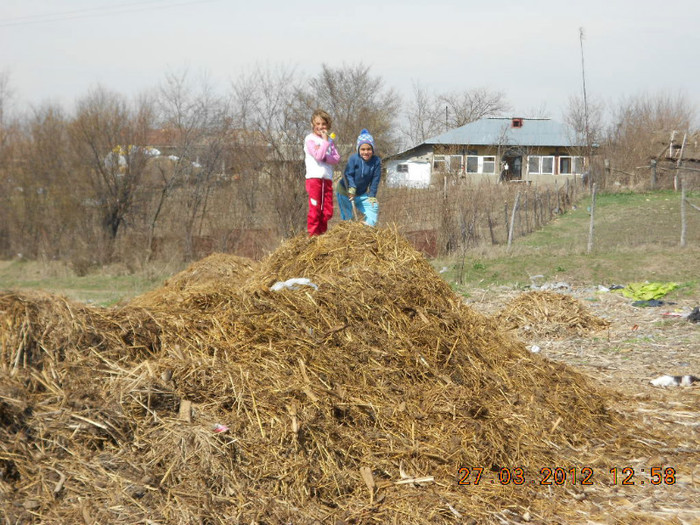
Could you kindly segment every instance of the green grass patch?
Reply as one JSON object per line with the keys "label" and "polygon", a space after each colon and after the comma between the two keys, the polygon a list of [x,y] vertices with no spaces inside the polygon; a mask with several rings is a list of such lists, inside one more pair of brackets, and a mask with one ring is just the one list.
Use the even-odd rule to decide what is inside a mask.
{"label": "green grass patch", "polygon": [[[680,194],[670,191],[646,193],[619,193],[598,195],[594,212],[594,241],[591,253],[587,253],[591,217],[590,212],[591,201],[589,197],[579,202],[574,209],[560,216],[540,230],[525,237],[516,238],[510,250],[503,245],[480,249],[478,255],[467,252],[464,257],[458,256],[436,262],[436,267],[448,267],[442,276],[462,290],[474,286],[485,287],[503,285],[528,286],[536,275],[539,282],[567,282],[573,285],[590,284],[607,286],[632,282],[676,282],[680,286],[667,297],[689,297],[696,294],[700,283],[700,275],[697,269],[700,258],[700,212],[687,206],[686,247],[680,248]],[[687,195],[691,202],[700,201],[700,192]]]}
{"label": "green grass patch", "polygon": [[67,264],[61,262],[19,261],[0,261],[0,290],[41,290],[65,296],[71,299],[101,306],[112,306],[157,287],[175,271],[165,265],[159,266],[155,265],[137,272],[132,272],[119,265],[99,268],[84,276],[77,276]]}

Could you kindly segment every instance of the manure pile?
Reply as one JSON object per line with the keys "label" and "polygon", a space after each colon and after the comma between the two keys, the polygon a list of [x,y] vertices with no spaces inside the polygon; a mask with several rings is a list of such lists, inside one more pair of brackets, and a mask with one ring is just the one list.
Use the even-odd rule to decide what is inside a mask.
{"label": "manure pile", "polygon": [[[531,354],[495,322],[464,305],[417,251],[393,229],[371,229],[348,221],[320,237],[295,237],[260,263],[221,257],[227,268],[209,269],[204,280],[197,282],[198,267],[216,266],[216,258],[207,258],[161,288],[114,309],[84,306],[50,294],[0,292],[0,519],[2,523],[266,523],[435,523],[502,522],[528,513],[534,521],[556,523],[566,505],[531,482],[544,466],[581,466],[593,457],[604,463],[612,455],[629,458],[641,432],[610,409],[608,395],[575,371]],[[501,467],[521,467],[528,477],[526,485],[492,483]],[[481,485],[458,485],[460,467],[484,467]],[[271,292],[272,284],[303,276],[316,285]]]}
{"label": "manure pile", "polygon": [[592,332],[604,330],[610,326],[610,322],[592,314],[583,304],[573,297],[550,291],[532,291],[520,295],[507,304],[503,311],[496,315],[496,320],[503,328],[541,336],[565,337],[573,334],[581,336]]}

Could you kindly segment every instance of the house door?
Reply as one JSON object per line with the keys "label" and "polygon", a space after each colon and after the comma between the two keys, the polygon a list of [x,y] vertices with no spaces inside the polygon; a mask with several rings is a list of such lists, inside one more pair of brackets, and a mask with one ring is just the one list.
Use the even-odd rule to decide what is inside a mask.
{"label": "house door", "polygon": [[503,162],[502,166],[503,166],[501,177],[501,180],[505,181],[516,180],[522,180],[522,156],[504,156],[502,160]]}

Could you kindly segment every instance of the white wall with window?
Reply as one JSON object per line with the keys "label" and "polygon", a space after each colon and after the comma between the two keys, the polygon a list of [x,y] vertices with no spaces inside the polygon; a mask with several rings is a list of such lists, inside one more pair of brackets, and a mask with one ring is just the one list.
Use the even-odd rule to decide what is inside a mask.
{"label": "white wall with window", "polygon": [[431,166],[430,162],[420,161],[388,161],[386,168],[387,177],[386,182],[388,187],[397,187],[428,188],[430,185],[431,171]]}

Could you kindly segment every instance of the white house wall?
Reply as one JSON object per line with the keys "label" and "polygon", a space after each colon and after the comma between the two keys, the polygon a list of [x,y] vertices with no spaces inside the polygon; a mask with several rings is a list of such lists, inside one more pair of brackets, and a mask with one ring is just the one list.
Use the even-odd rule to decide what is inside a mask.
{"label": "white house wall", "polygon": [[[428,188],[430,185],[432,171],[430,162],[422,161],[401,161],[393,160],[386,163],[386,182],[388,187]],[[399,166],[401,166],[401,172]]]}
{"label": "white house wall", "polygon": [[[461,154],[460,171],[439,171],[434,168],[436,157],[442,157],[459,156],[452,153],[444,153],[434,154],[431,147],[424,146],[404,153],[400,159],[394,159],[386,161],[387,184],[391,187],[405,187],[424,188],[429,186],[430,182],[441,184],[445,175],[475,182],[489,181],[494,183],[499,182],[501,175],[501,169],[499,155],[504,153],[496,148],[489,146],[462,146],[462,150],[470,150],[470,154]],[[537,148],[537,151],[529,151],[530,155],[523,152],[521,177],[520,181],[538,184],[550,184],[561,183],[568,179],[572,181],[581,178],[582,174],[580,170],[574,173],[559,173],[559,164],[562,157],[583,157],[579,155],[562,152],[555,148]],[[492,156],[496,158],[496,168],[494,173],[468,173],[466,169],[468,156]],[[555,164],[554,173],[530,173],[529,166],[529,156],[552,157]],[[399,170],[399,165],[407,166],[409,171]],[[481,172],[483,164],[480,160],[479,164]],[[580,163],[587,169],[587,164]]]}

